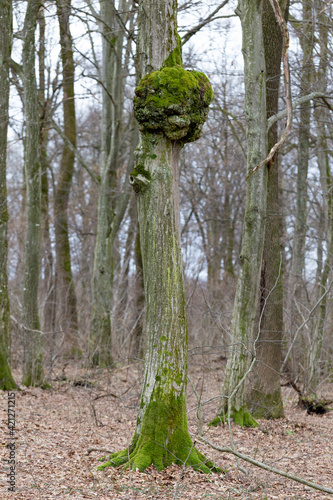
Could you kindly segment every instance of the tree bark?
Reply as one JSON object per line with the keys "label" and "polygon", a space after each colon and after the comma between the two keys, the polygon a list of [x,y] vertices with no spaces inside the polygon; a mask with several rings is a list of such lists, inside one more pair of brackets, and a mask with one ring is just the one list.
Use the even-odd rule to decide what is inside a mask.
{"label": "tree bark", "polygon": [[[74,352],[78,347],[77,331],[78,327],[77,303],[71,263],[71,256],[68,229],[68,205],[74,170],[75,156],[73,151],[64,141],[54,202],[55,224],[56,254],[56,293],[58,309],[58,319],[60,327],[65,332],[67,340]],[[62,73],[64,135],[75,148],[76,144],[76,121],[74,88],[75,70],[73,54],[73,45],[70,28],[71,0],[57,0],[57,12],[60,34]]]}
{"label": "tree bark", "polygon": [[[184,277],[180,241],[179,188],[179,155],[184,139],[182,126],[188,119],[173,118],[170,122],[163,117],[156,121],[156,130],[150,130],[153,120],[152,113],[161,111],[161,107],[149,112],[149,105],[145,104],[135,111],[141,131],[136,160],[136,166],[130,177],[130,181],[136,193],[137,201],[146,303],[146,333],[147,337],[144,376],[140,407],[135,434],[129,448],[110,456],[110,460],[99,469],[127,463],[132,469],[143,470],[153,464],[160,470],[172,463],[186,464],[207,472],[214,467],[202,454],[195,449],[188,432],[186,408],[187,354],[188,339],[185,306]],[[139,7],[140,34],[138,44],[140,76],[149,74],[158,78],[168,74],[167,82],[178,86],[186,84],[184,79],[190,78],[190,73],[182,69],[181,52],[176,24],[177,6],[175,0],[140,0]],[[143,79],[135,92],[138,98],[142,87],[147,80]],[[172,80],[172,74],[181,75],[183,84],[176,79]],[[170,68],[162,74],[159,70],[164,65]],[[175,122],[180,124],[180,130],[172,128]],[[168,138],[170,125],[174,139]],[[173,99],[173,95],[167,94],[167,99]],[[147,125],[143,123],[148,116]]]}
{"label": "tree bark", "polygon": [[[282,356],[283,318],[282,254],[282,249],[280,239],[280,213],[278,172],[279,174],[279,159],[277,153],[268,166],[267,211],[265,238],[261,274],[261,282],[260,299],[258,315],[260,319],[260,333],[256,345],[256,360],[249,378],[247,393],[247,404],[251,414],[257,418],[279,418],[284,416],[280,382],[280,372]],[[263,33],[266,69],[266,92],[267,120],[278,112],[278,105],[282,48],[282,32],[269,1],[265,0],[263,4]],[[278,134],[277,123],[268,131],[268,152],[278,141]],[[286,13],[287,0],[281,0],[280,7],[282,12]]]}
{"label": "tree bark", "polygon": [[[247,185],[245,218],[243,228],[241,254],[239,258],[240,264],[231,328],[231,351],[228,359],[222,391],[222,400],[217,416],[210,424],[215,425],[225,420],[227,413],[237,424],[249,426],[257,424],[247,409],[245,392],[246,380],[255,360],[259,328],[256,315],[259,299],[261,268],[264,242],[266,215],[267,177],[267,167],[260,169],[248,179]],[[267,156],[266,95],[266,75],[262,26],[262,1],[251,0],[251,1],[240,0],[237,12],[241,20],[243,37],[242,48],[244,60],[245,98],[245,113],[247,124],[247,174]]]}
{"label": "tree bark", "polygon": [[10,369],[11,357],[10,316],[10,308],[8,290],[7,261],[8,251],[7,229],[8,223],[6,172],[7,140],[9,98],[10,83],[9,76],[9,60],[11,55],[12,37],[12,0],[5,0],[0,3],[0,114],[1,118],[0,125],[0,390],[13,390],[16,386]]}
{"label": "tree bark", "polygon": [[38,291],[40,264],[41,218],[41,181],[38,149],[39,141],[39,127],[38,96],[35,69],[35,33],[40,2],[39,0],[29,0],[26,13],[24,27],[24,37],[22,62],[23,68],[23,79],[25,102],[26,133],[25,150],[25,166],[27,201],[27,231],[26,236],[23,293],[24,354],[23,373],[23,384],[27,386],[34,386],[43,385],[44,381],[38,307]]}

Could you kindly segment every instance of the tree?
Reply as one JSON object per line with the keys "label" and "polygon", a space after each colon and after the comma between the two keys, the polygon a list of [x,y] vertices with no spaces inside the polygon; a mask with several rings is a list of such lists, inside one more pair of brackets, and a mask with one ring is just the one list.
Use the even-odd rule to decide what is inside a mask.
{"label": "tree", "polygon": [[11,344],[10,339],[10,314],[8,288],[7,263],[8,246],[7,235],[8,212],[7,203],[6,166],[8,117],[9,99],[9,86],[10,88],[9,74],[12,39],[12,4],[11,0],[7,0],[0,3],[0,86],[1,90],[0,95],[0,114],[1,118],[0,127],[0,389],[5,390],[15,389],[16,385],[11,374],[10,364],[11,356],[10,348]]}
{"label": "tree", "polygon": [[[260,331],[256,344],[256,360],[248,380],[246,401],[251,413],[254,417],[279,418],[284,416],[280,382],[280,370],[282,357],[283,313],[282,253],[282,249],[280,241],[279,179],[279,157],[276,153],[268,166],[267,213],[264,248],[262,261],[260,298],[258,314],[260,318],[259,327]],[[281,30],[269,1],[265,0],[263,4],[263,37],[265,54],[266,74],[266,92],[267,120],[278,113],[278,105],[282,48],[283,39]],[[278,131],[277,123],[268,130],[268,151],[278,142]],[[279,1],[282,13],[286,11],[287,0]]]}
{"label": "tree", "polygon": [[[291,325],[289,330],[294,331],[303,320],[302,316],[307,307],[306,292],[306,288],[304,279],[305,261],[305,246],[307,230],[307,207],[308,197],[307,182],[309,162],[310,132],[311,108],[310,102],[306,102],[301,106],[300,113],[300,120],[298,134],[297,167],[297,197],[292,256],[291,276],[289,308],[289,314]],[[303,20],[299,35],[300,43],[302,51],[302,63],[300,79],[300,95],[303,96],[309,94],[313,77],[313,32],[312,5],[308,0],[302,0],[302,9]],[[294,348],[292,359],[292,369],[293,377],[296,378],[299,368],[299,363],[303,356],[302,350]]]}
{"label": "tree", "polygon": [[241,21],[243,38],[242,42],[244,63],[245,99],[245,112],[247,127],[247,172],[248,176],[246,198],[246,205],[241,248],[239,273],[233,312],[231,331],[231,352],[228,359],[222,391],[222,399],[217,417],[210,424],[215,425],[225,420],[227,415],[240,425],[257,425],[247,409],[245,390],[247,377],[255,361],[256,351],[256,343],[259,336],[257,311],[258,305],[262,258],[264,242],[266,215],[267,181],[267,167],[261,168],[251,175],[253,170],[267,156],[266,93],[266,71],[264,53],[262,18],[263,1],[250,1],[240,0],[237,11]]}
{"label": "tree", "polygon": [[[56,247],[56,275],[57,301],[59,309],[59,322],[63,329],[72,335],[77,331],[78,325],[76,297],[75,288],[71,266],[71,257],[68,230],[68,219],[67,210],[74,169],[75,157],[73,150],[64,142],[54,201]],[[57,0],[57,13],[59,22],[62,68],[63,82],[62,80],[63,99],[64,135],[72,145],[76,147],[76,121],[74,91],[75,68],[73,54],[73,46],[69,22],[71,11],[71,0]],[[77,349],[77,339],[71,338],[72,346]]]}
{"label": "tree", "polygon": [[24,37],[22,57],[22,69],[25,104],[26,131],[25,150],[25,167],[27,202],[27,228],[25,250],[23,297],[24,343],[23,385],[34,386],[43,385],[44,381],[38,307],[38,294],[40,259],[41,221],[41,186],[39,156],[38,152],[39,138],[39,127],[38,98],[35,69],[35,33],[40,2],[39,0],[29,0],[25,17],[24,28]]}
{"label": "tree", "polygon": [[[102,142],[100,187],[98,201],[98,215],[92,286],[91,345],[91,356],[95,365],[108,366],[112,363],[110,307],[112,300],[112,289],[114,268],[113,249],[119,227],[126,210],[129,198],[129,189],[124,189],[122,197],[117,199],[116,194],[118,183],[117,177],[119,168],[118,161],[119,150],[124,131],[123,117],[124,113],[123,98],[123,81],[124,77],[123,58],[124,30],[125,21],[123,12],[126,12],[126,0],[121,0],[118,14],[113,2],[101,2],[100,15],[102,21],[100,24],[103,36],[102,45],[102,78],[103,90],[101,134]],[[134,129],[133,133],[134,149],[137,142],[137,135]],[[130,159],[127,165],[133,167]]]}
{"label": "tree", "polygon": [[137,49],[141,81],[135,91],[134,108],[140,131],[140,141],[136,153],[136,165],[130,176],[130,182],[136,192],[146,303],[146,343],[145,366],[140,408],[134,437],[129,448],[114,454],[101,468],[126,464],[131,468],[142,470],[153,464],[160,470],[172,463],[186,464],[206,472],[216,469],[194,446],[188,431],[186,409],[187,357],[187,324],[185,310],[184,280],[180,240],[179,195],[178,183],[179,175],[179,153],[183,145],[199,138],[213,94],[209,81],[202,72],[183,70],[180,39],[177,33],[177,3],[173,0],[141,0],[139,4],[140,34]]}

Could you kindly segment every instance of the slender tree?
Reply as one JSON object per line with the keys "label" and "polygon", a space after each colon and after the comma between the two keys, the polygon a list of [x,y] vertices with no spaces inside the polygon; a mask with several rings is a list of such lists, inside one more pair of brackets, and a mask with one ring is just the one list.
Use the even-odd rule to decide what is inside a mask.
{"label": "slender tree", "polygon": [[1,118],[0,125],[0,389],[5,390],[10,390],[16,387],[15,383],[12,376],[10,367],[11,355],[10,348],[11,344],[10,339],[10,314],[8,288],[7,265],[8,244],[7,237],[8,212],[7,205],[6,165],[7,145],[7,132],[9,116],[8,114],[9,100],[9,89],[10,85],[9,76],[10,59],[12,42],[12,0],[5,0],[0,3],[0,114]]}
{"label": "slender tree", "polygon": [[[306,102],[301,106],[300,113],[300,119],[298,135],[297,172],[296,216],[293,240],[289,310],[290,330],[292,336],[303,320],[302,316],[299,312],[303,313],[306,309],[306,291],[304,278],[305,264],[305,245],[307,230],[307,205],[308,201],[307,184],[309,161],[310,129],[311,106],[310,102]],[[313,69],[313,31],[312,3],[307,0],[302,0],[302,13],[303,21],[300,28],[299,34],[299,38],[302,51],[302,64],[300,78],[300,95],[303,96],[310,93]],[[293,376],[296,377],[299,370],[299,363],[304,354],[301,349],[294,348],[292,356],[292,368]]]}
{"label": "slender tree", "polygon": [[[280,370],[282,358],[283,316],[282,256],[282,249],[280,239],[280,213],[278,173],[279,169],[279,156],[275,154],[268,167],[267,215],[264,247],[261,274],[261,292],[258,314],[260,318],[260,331],[256,346],[256,360],[249,378],[247,393],[247,405],[254,417],[279,418],[284,416],[280,382]],[[266,69],[266,93],[267,119],[278,113],[278,105],[281,61],[283,39],[281,30],[269,1],[265,0],[263,6],[263,35]],[[268,151],[278,142],[278,131],[277,123],[268,131]],[[282,12],[286,11],[287,0],[281,0],[280,7]]]}
{"label": "slender tree", "polygon": [[27,203],[27,229],[26,236],[23,293],[24,348],[23,379],[23,384],[29,386],[35,386],[44,384],[38,305],[38,292],[40,261],[41,222],[41,179],[38,149],[39,143],[39,127],[38,96],[35,69],[35,35],[38,13],[40,6],[40,0],[29,0],[25,17],[24,28],[24,37],[22,57],[24,95],[25,103],[26,134],[25,147],[25,168]]}
{"label": "slender tree", "polygon": [[[267,187],[267,170],[265,166],[249,176],[247,184],[246,205],[241,248],[239,274],[233,312],[230,341],[231,345],[231,351],[228,359],[222,391],[222,399],[218,414],[211,424],[216,425],[225,419],[227,415],[240,425],[257,425],[247,408],[245,390],[247,377],[255,361],[257,340],[259,335],[256,310],[258,306],[261,270],[265,231]],[[245,113],[247,124],[247,175],[251,174],[253,170],[267,155],[266,95],[266,75],[262,21],[263,0],[240,0],[237,11],[241,21],[243,38],[244,75],[245,85]]]}
{"label": "slender tree", "polygon": [[[75,156],[73,150],[64,142],[54,202],[56,250],[56,284],[57,290],[56,295],[59,312],[59,323],[64,331],[70,334],[70,341],[73,345],[72,347],[76,348],[77,339],[72,338],[78,327],[77,308],[75,288],[71,264],[71,256],[68,229],[68,204],[74,170]],[[57,11],[60,33],[61,56],[63,81],[62,80],[63,100],[64,135],[72,145],[76,147],[76,119],[74,86],[75,70],[73,54],[73,43],[70,28],[71,0],[57,0]]]}
{"label": "slender tree", "polygon": [[[98,202],[98,217],[92,285],[91,357],[95,364],[106,366],[112,364],[111,341],[111,324],[110,313],[112,298],[113,268],[113,249],[116,233],[113,229],[116,206],[116,193],[118,185],[117,173],[118,167],[118,156],[122,131],[123,103],[123,50],[124,34],[121,23],[123,15],[116,16],[116,8],[113,1],[100,3],[100,14],[103,21],[102,28],[102,67],[103,99],[101,133],[102,141],[101,168],[101,179]],[[125,0],[120,1],[119,11],[125,11]]]}
{"label": "slender tree", "polygon": [[213,94],[208,80],[203,73],[186,71],[182,67],[181,43],[177,33],[177,2],[173,0],[140,0],[139,5],[140,34],[137,49],[141,81],[135,92],[134,107],[141,134],[136,156],[136,165],[130,176],[130,181],[136,193],[146,301],[146,343],[145,366],[140,408],[134,437],[129,448],[113,455],[100,469],[127,463],[133,469],[143,470],[153,464],[160,470],[173,462],[192,466],[207,472],[214,467],[194,446],[188,432],[186,408],[187,352],[187,324],[185,312],[184,280],[180,240],[179,193],[178,185],[179,173],[178,159],[182,144],[199,138]]}

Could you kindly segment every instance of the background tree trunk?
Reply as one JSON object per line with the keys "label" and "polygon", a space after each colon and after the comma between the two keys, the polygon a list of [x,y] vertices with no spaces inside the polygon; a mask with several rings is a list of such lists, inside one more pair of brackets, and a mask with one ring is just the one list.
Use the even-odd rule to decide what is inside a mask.
{"label": "background tree trunk", "polygon": [[[98,201],[98,217],[92,285],[91,354],[93,363],[102,366],[109,366],[112,362],[111,320],[110,315],[112,297],[113,271],[113,244],[117,235],[112,230],[116,208],[116,201],[118,158],[122,128],[123,102],[123,59],[122,55],[124,34],[115,13],[116,9],[113,1],[111,2],[101,2],[101,16],[103,20],[103,64],[102,68],[103,80],[102,141],[101,170],[101,182]],[[118,12],[124,11],[125,1],[121,0]]]}
{"label": "background tree trunk", "polygon": [[[310,124],[311,108],[310,101],[301,106],[298,139],[297,170],[297,191],[296,218],[294,231],[291,272],[291,280],[289,304],[289,308],[290,333],[292,338],[294,333],[303,320],[302,313],[306,313],[307,308],[306,299],[306,286],[304,278],[305,260],[305,246],[307,230],[307,205],[308,201],[307,184],[309,157]],[[313,29],[312,6],[307,0],[303,0],[303,20],[299,37],[302,50],[302,66],[300,78],[300,95],[303,96],[309,93],[311,89],[311,85],[313,66],[312,56],[313,52]],[[302,342],[296,342],[292,355],[292,375],[294,379],[299,373],[299,364],[303,359],[305,342],[301,331],[299,338]]]}
{"label": "background tree trunk", "polygon": [[[78,347],[77,331],[78,327],[77,304],[71,264],[71,256],[68,229],[68,204],[74,170],[75,156],[73,150],[64,142],[54,202],[56,249],[56,291],[58,310],[58,321],[61,328],[66,333],[67,348],[73,348],[75,353]],[[75,148],[76,144],[76,125],[74,89],[75,68],[73,54],[73,44],[70,29],[71,0],[57,0],[57,11],[60,33],[62,72],[64,135]]]}
{"label": "background tree trunk", "polygon": [[[280,382],[280,372],[282,357],[283,318],[282,250],[280,239],[280,212],[278,175],[279,171],[279,159],[277,153],[268,166],[267,213],[265,238],[261,274],[261,292],[258,315],[260,319],[260,332],[256,345],[256,360],[249,378],[247,393],[247,405],[254,417],[279,418],[284,416]],[[263,4],[263,33],[266,69],[266,93],[267,119],[277,114],[279,93],[281,59],[282,55],[282,34],[269,1],[265,0]],[[268,152],[278,141],[278,128],[276,123],[268,132]],[[282,12],[286,12],[287,0],[281,0],[280,7]]]}
{"label": "background tree trunk", "polygon": [[38,148],[39,142],[39,129],[38,96],[35,71],[35,33],[40,2],[39,0],[29,0],[26,13],[24,27],[24,38],[22,62],[23,66],[23,79],[25,102],[26,132],[25,151],[25,166],[27,201],[27,230],[26,237],[23,294],[24,346],[23,385],[34,386],[42,385],[44,381],[38,307],[38,292],[40,260],[41,222],[41,181]]}
{"label": "background tree trunk", "polygon": [[[230,354],[228,359],[222,391],[223,399],[217,416],[210,424],[215,425],[224,420],[227,413],[240,425],[255,425],[255,422],[246,408],[245,381],[255,360],[259,325],[256,321],[256,314],[259,298],[261,266],[264,243],[266,215],[267,177],[267,167],[258,170],[247,182],[246,205],[242,239],[239,274],[236,291],[232,321],[230,342],[232,346]],[[250,1],[240,0],[237,11],[242,23],[245,90],[245,113],[247,124],[247,174],[267,156],[266,95],[266,76],[262,27],[262,1]]]}
{"label": "background tree trunk", "polygon": [[13,379],[10,366],[11,360],[10,315],[8,288],[7,263],[8,248],[7,231],[8,219],[7,196],[6,171],[7,141],[7,133],[9,117],[8,113],[9,105],[9,91],[10,87],[9,72],[9,60],[11,55],[12,35],[12,0],[5,0],[0,3],[0,114],[1,118],[0,123],[0,390],[9,390],[14,389],[16,385]]}

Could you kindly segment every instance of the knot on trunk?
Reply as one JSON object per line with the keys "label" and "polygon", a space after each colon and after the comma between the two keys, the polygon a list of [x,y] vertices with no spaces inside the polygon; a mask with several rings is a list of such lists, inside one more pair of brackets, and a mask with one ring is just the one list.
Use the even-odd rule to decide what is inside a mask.
{"label": "knot on trunk", "polygon": [[129,181],[133,188],[136,193],[140,192],[143,189],[148,186],[149,182],[150,184],[151,175],[144,167],[144,165],[140,164],[139,163],[131,173],[129,177]]}

